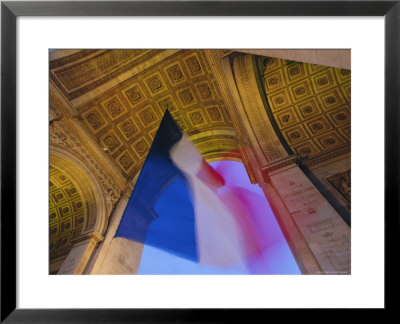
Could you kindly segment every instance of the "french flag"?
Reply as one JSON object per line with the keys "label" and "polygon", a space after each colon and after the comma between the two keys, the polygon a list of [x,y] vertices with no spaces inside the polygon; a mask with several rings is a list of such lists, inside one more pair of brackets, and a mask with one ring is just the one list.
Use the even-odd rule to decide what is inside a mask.
{"label": "french flag", "polygon": [[267,225],[262,217],[257,217],[260,213],[250,195],[242,190],[225,186],[225,179],[206,162],[186,135],[182,133],[168,111],[166,111],[121,220],[115,236],[139,242],[204,265],[237,270],[243,273],[265,273],[265,252],[269,245]]}

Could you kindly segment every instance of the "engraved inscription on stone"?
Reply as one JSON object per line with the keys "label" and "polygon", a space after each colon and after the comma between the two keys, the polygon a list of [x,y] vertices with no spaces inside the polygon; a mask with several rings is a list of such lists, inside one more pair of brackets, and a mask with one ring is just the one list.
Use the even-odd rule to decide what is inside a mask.
{"label": "engraved inscription on stone", "polygon": [[289,184],[289,188],[283,193],[283,197],[290,212],[292,213],[297,212],[303,209],[311,207],[317,200],[318,194],[316,190],[312,187],[304,188],[302,184],[297,184],[292,181]]}
{"label": "engraved inscription on stone", "polygon": [[314,233],[314,232],[318,232],[329,229],[336,226],[336,224],[332,218],[329,218],[324,220],[308,224],[309,229]]}
{"label": "engraved inscription on stone", "polygon": [[323,240],[319,244],[322,249],[326,254],[332,264],[335,267],[338,274],[346,274],[350,273],[351,266],[350,255],[350,242],[348,238],[344,235],[339,236],[329,235],[330,232],[326,232],[327,235],[325,235]]}

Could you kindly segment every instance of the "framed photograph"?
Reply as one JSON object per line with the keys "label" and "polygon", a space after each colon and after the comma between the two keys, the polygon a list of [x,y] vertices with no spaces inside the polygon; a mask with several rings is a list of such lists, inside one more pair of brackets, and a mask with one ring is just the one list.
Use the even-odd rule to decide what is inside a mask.
{"label": "framed photograph", "polygon": [[399,22],[400,6],[397,1],[128,1],[124,2],[4,1],[1,6],[2,42],[1,153],[2,158],[1,237],[1,322],[165,322],[234,321],[239,311],[249,317],[270,309],[329,308],[392,308],[394,302],[389,296],[397,280],[390,262],[396,253],[394,239],[398,233],[398,160]]}

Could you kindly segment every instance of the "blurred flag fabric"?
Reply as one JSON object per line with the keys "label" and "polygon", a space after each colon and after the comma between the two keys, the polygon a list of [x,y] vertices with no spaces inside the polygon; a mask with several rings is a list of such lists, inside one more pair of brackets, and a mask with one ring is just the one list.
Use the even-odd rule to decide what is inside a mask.
{"label": "blurred flag fabric", "polygon": [[263,273],[263,255],[268,246],[268,236],[262,216],[258,217],[261,212],[253,209],[258,207],[251,202],[251,192],[246,192],[224,188],[225,179],[208,164],[187,137],[181,132],[168,111],[166,111],[121,220],[115,236],[143,243],[192,261],[207,265],[239,270],[246,273]]}

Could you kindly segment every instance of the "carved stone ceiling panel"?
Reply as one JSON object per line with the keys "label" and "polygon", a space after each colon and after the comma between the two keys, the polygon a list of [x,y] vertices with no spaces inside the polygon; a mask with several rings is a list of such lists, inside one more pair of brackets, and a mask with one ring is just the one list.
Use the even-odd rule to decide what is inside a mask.
{"label": "carved stone ceiling panel", "polygon": [[152,50],[137,49],[133,50],[83,50],[73,54],[50,62],[50,76],[67,98],[70,100],[74,99],[90,91],[112,79],[135,66],[144,62],[154,57],[161,52],[158,50]]}
{"label": "carved stone ceiling panel", "polygon": [[264,74],[264,85],[268,100],[269,107],[281,133],[292,150],[303,156],[311,156],[323,152],[330,151],[343,146],[350,145],[351,115],[351,71],[343,69],[290,61],[274,58],[267,58]]}
{"label": "carved stone ceiling panel", "polygon": [[80,236],[84,227],[85,220],[87,213],[87,207],[80,194],[77,188],[66,173],[51,166],[49,172],[49,240],[50,260],[68,253],[71,247],[71,240]]}
{"label": "carved stone ceiling panel", "polygon": [[[183,131],[188,134],[199,149],[208,159],[231,154],[237,147],[236,134],[230,116],[203,51],[199,50],[182,50],[154,64],[109,88],[90,99],[75,107],[82,126],[100,148],[112,161],[115,166],[128,181],[133,178],[140,169],[151,145],[165,110],[168,109]],[[76,98],[94,89],[111,78],[117,78],[124,71],[135,68],[135,64],[141,64],[160,52],[151,50],[109,50],[105,51],[82,51],[50,63],[52,79],[68,99]]]}

